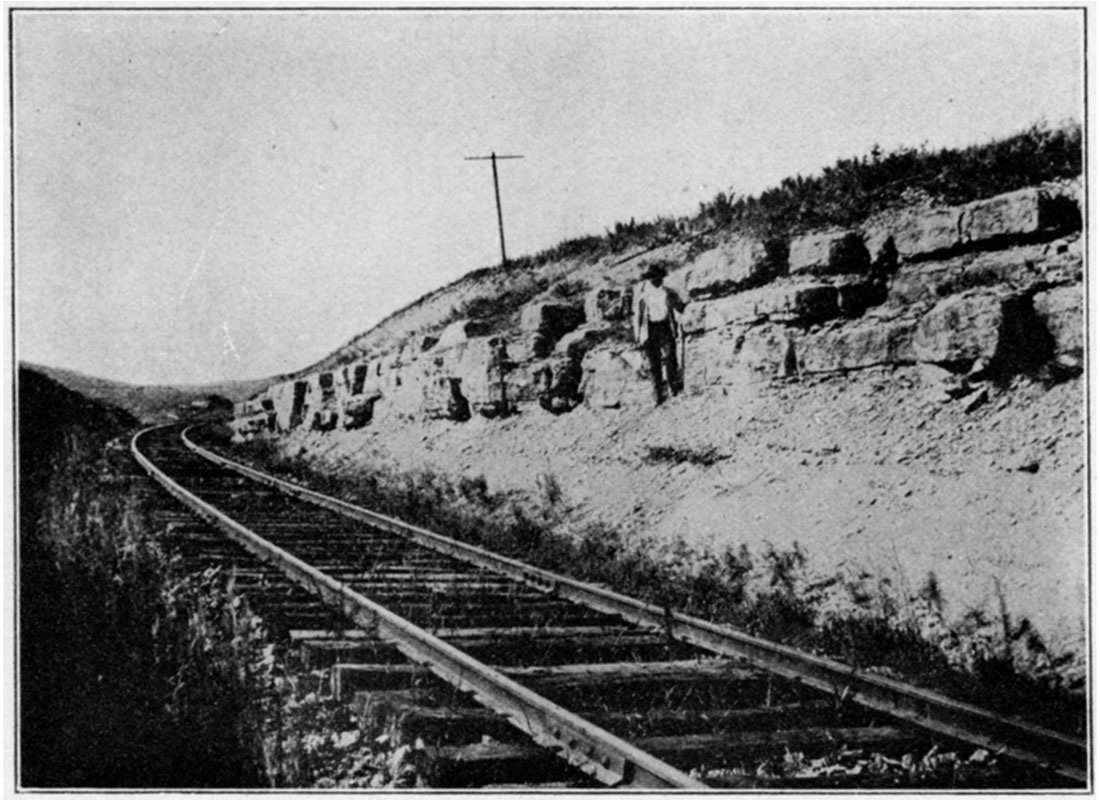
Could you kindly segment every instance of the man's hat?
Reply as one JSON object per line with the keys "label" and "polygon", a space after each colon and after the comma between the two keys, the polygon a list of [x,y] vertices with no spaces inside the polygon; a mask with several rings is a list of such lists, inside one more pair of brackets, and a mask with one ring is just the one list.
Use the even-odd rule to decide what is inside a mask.
{"label": "man's hat", "polygon": [[656,277],[663,278],[667,277],[667,271],[662,263],[654,262],[647,265],[641,275],[642,280]]}

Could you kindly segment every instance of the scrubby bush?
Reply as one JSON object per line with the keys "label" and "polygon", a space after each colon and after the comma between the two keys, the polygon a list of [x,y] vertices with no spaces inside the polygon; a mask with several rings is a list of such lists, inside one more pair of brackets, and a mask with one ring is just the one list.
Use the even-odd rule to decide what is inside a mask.
{"label": "scrubby bush", "polygon": [[1048,181],[1079,177],[1083,164],[1082,127],[1074,122],[1057,127],[1037,122],[1025,131],[1003,139],[959,149],[929,150],[926,146],[901,148],[888,154],[876,145],[867,155],[839,160],[816,176],[791,176],[754,197],[720,193],[709,203],[702,203],[697,219],[718,227],[728,227],[763,237],[784,236],[801,231],[835,226],[850,227],[883,210],[910,202],[915,196],[946,204],[959,204]]}
{"label": "scrubby bush", "polygon": [[729,458],[729,454],[722,454],[713,446],[696,448],[668,445],[648,446],[641,460],[648,464],[658,464],[665,463],[674,465],[689,463],[694,465],[708,467]]}

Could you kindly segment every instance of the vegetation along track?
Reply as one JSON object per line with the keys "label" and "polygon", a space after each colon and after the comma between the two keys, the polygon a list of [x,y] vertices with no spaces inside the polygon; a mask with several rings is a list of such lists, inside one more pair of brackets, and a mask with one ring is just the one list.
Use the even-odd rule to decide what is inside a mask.
{"label": "vegetation along track", "polygon": [[153,477],[206,522],[188,546],[234,568],[236,582],[287,641],[301,648],[311,662],[331,665],[333,692],[358,704],[362,715],[402,736],[431,744],[434,785],[468,785],[513,779],[637,787],[746,787],[825,788],[925,787],[1040,788],[1087,786],[1090,762],[1086,742],[960,703],[945,697],[532,567],[275,479],[201,448],[176,425],[141,431],[131,443],[136,458]]}

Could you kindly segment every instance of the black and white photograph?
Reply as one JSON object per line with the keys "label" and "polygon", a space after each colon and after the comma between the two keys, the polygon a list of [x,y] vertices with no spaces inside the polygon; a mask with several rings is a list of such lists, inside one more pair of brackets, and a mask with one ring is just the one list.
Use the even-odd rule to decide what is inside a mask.
{"label": "black and white photograph", "polygon": [[1091,4],[847,5],[161,4],[8,2],[9,300],[6,590],[7,794],[95,792],[675,793],[1090,793],[1094,791],[1089,401],[1088,167]]}

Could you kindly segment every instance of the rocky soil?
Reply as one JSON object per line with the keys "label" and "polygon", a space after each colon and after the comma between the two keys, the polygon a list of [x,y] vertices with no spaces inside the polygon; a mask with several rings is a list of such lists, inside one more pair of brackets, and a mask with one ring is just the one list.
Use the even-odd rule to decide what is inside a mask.
{"label": "rocky soil", "polygon": [[1020,376],[955,400],[947,397],[934,367],[900,366],[726,388],[721,395],[680,396],[661,408],[638,405],[614,409],[582,407],[558,417],[534,408],[508,419],[467,421],[387,419],[385,425],[332,433],[296,431],[280,440],[285,449],[335,471],[350,463],[486,477],[490,490],[515,490],[540,499],[551,484],[560,487],[564,526],[576,529],[595,522],[618,528],[655,551],[683,559],[682,541],[699,553],[801,546],[813,574],[865,577],[896,601],[912,598],[934,580],[950,621],[978,611],[988,620],[1028,620],[1052,652],[1085,654],[1087,629],[1087,563],[1083,378],[1060,382]]}

